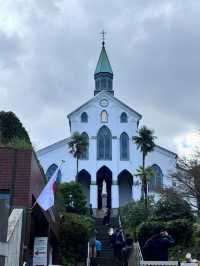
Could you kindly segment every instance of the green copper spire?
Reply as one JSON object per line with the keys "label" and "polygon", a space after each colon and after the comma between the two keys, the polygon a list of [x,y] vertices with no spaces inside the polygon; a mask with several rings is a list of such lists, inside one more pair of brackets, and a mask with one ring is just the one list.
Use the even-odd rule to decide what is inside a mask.
{"label": "green copper spire", "polygon": [[112,95],[114,94],[113,87],[113,73],[112,68],[107,55],[105,47],[104,36],[105,32],[103,32],[103,39],[101,52],[99,57],[97,65],[95,71],[94,75],[95,83],[95,88],[94,95],[95,95],[101,91],[108,92],[112,94]]}
{"label": "green copper spire", "polygon": [[109,61],[106,51],[104,44],[104,41],[103,44],[102,49],[101,51],[98,62],[96,68],[95,73],[93,74],[104,73],[108,73],[113,74],[112,68]]}

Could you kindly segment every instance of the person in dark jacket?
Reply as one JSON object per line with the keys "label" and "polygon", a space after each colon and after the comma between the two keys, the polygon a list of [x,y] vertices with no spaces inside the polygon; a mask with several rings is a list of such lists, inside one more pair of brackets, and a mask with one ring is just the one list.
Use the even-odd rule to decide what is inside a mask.
{"label": "person in dark jacket", "polygon": [[146,260],[153,261],[167,261],[168,259],[168,249],[174,245],[175,243],[174,239],[169,235],[167,231],[162,231],[159,233],[157,233],[147,240],[143,248],[144,259]]}

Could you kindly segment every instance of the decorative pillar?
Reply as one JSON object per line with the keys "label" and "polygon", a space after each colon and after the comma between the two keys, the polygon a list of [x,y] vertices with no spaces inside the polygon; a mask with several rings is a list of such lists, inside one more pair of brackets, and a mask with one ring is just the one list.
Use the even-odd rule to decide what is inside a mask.
{"label": "decorative pillar", "polygon": [[97,207],[97,188],[96,181],[91,181],[90,190],[90,203],[92,204],[92,208],[96,209]]}
{"label": "decorative pillar", "polygon": [[117,181],[113,181],[112,186],[112,190],[111,194],[112,200],[112,208],[114,209],[119,208],[119,188],[118,183]]}

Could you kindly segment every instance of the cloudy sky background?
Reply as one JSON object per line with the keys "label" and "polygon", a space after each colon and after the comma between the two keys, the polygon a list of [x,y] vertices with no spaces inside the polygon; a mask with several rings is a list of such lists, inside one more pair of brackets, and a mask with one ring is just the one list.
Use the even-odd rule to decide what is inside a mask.
{"label": "cloudy sky background", "polygon": [[189,149],[196,141],[195,131],[200,129],[200,0],[194,0],[100,0],[0,0],[0,110],[13,110],[26,127],[36,148],[38,149],[55,142],[69,135],[67,114],[92,97],[94,86],[93,74],[101,48],[100,32],[103,28],[107,32],[106,39],[106,48],[114,73],[115,96],[143,115],[142,123],[153,129],[158,137],[157,143],[176,152]]}

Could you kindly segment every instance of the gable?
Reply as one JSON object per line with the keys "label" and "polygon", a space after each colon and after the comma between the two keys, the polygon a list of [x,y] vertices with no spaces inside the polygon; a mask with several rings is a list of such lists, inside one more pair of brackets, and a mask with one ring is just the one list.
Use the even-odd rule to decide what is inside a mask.
{"label": "gable", "polygon": [[68,115],[69,120],[75,115],[80,113],[84,111],[85,111],[86,108],[93,105],[102,99],[104,99],[104,98],[114,103],[120,107],[121,107],[123,111],[127,111],[127,112],[131,113],[132,116],[136,118],[135,119],[139,121],[142,117],[142,115],[137,112],[121,101],[115,97],[110,94],[107,93],[102,91],[102,92],[99,93],[91,99],[69,114]]}

